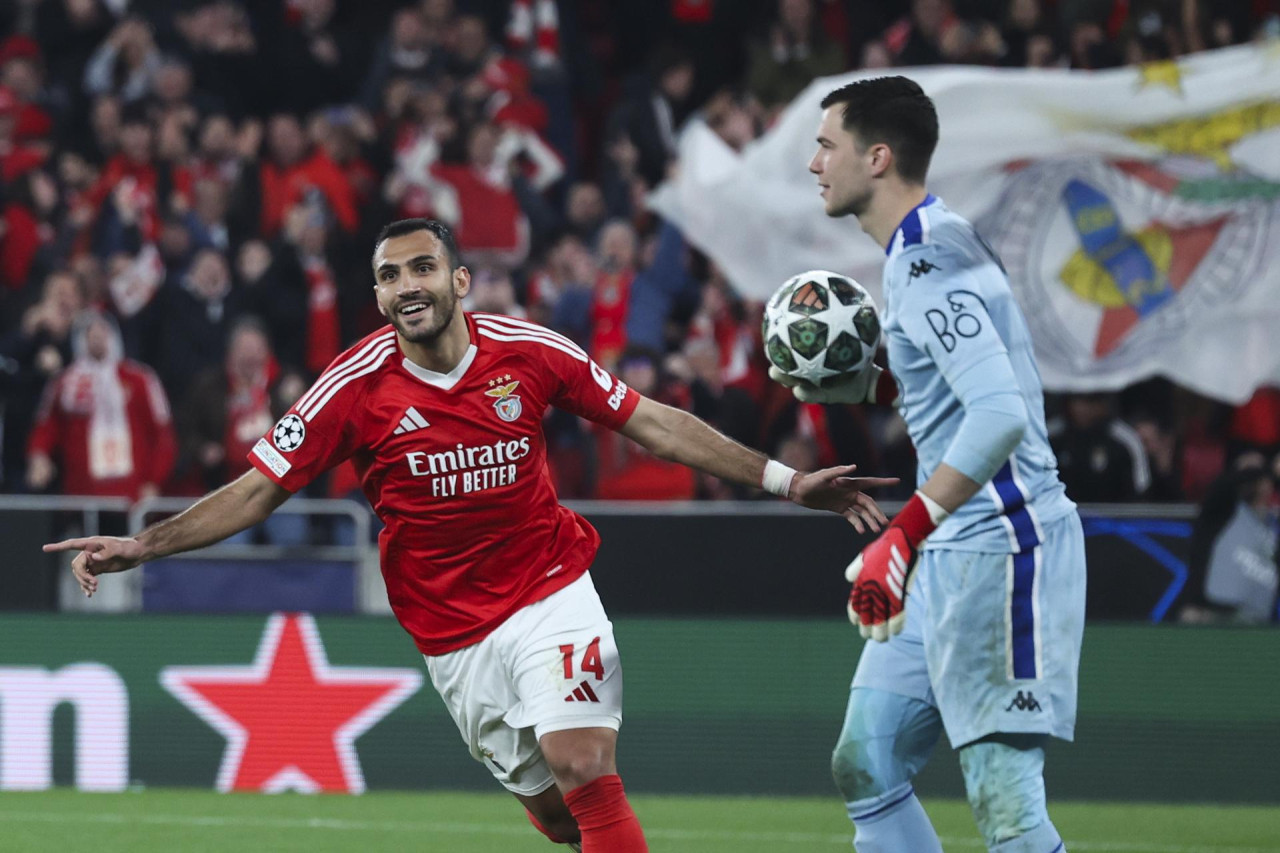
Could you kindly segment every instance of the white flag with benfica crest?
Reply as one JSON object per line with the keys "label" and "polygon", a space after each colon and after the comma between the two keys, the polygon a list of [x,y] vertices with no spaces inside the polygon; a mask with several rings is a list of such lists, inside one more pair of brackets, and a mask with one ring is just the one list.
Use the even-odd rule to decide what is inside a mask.
{"label": "white flag with benfica crest", "polygon": [[[1280,127],[1280,43],[1228,48],[1168,62],[1097,72],[1048,71],[945,67],[901,71],[919,83],[938,107],[942,136],[930,171],[929,188],[954,210],[971,220],[1000,255],[1032,331],[1045,386],[1056,391],[1115,389],[1152,375],[1164,375],[1200,393],[1230,402],[1243,402],[1259,384],[1280,384]],[[655,192],[650,203],[722,267],[744,295],[763,300],[792,275],[806,269],[833,269],[851,274],[879,298],[883,253],[852,219],[828,219],[807,165],[814,152],[823,96],[839,86],[884,73],[863,72],[814,81],[767,134],[738,155],[703,125],[693,123],[682,137],[679,174]]]}

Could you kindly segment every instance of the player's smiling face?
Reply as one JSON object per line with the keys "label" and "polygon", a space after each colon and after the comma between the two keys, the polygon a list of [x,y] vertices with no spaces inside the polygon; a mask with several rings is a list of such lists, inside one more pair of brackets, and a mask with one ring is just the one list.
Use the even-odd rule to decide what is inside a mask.
{"label": "player's smiling face", "polygon": [[469,291],[470,275],[464,266],[451,271],[448,250],[435,234],[425,229],[385,240],[376,249],[373,260],[376,296],[379,310],[405,340],[418,344],[431,344],[449,327],[456,314],[461,313],[460,299]]}
{"label": "player's smiling face", "polygon": [[849,215],[859,216],[868,208],[872,194],[872,151],[863,147],[853,133],[843,127],[843,104],[836,104],[824,110],[817,137],[818,149],[809,163],[809,171],[816,176],[827,215],[834,217]]}

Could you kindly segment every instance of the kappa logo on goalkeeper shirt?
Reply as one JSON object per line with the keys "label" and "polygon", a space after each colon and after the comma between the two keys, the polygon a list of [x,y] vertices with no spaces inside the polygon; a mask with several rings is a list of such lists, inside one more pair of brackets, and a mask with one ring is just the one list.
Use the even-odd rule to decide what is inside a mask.
{"label": "kappa logo on goalkeeper shirt", "polygon": [[914,279],[941,268],[927,260],[912,262],[909,271],[909,278]]}

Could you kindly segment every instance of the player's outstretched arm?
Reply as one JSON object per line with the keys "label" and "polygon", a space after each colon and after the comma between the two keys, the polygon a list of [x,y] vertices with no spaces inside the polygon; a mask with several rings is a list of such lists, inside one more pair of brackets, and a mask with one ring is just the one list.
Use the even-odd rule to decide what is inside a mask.
{"label": "player's outstretched arm", "polygon": [[661,458],[680,463],[728,481],[765,489],[809,508],[831,511],[845,516],[859,532],[878,531],[887,518],[864,490],[898,483],[897,478],[851,477],[857,466],[843,466],[812,472],[796,472],[728,438],[690,413],[641,397],[634,411],[620,432]]}
{"label": "player's outstretched arm", "polygon": [[251,469],[236,480],[202,498],[181,514],[152,525],[133,537],[94,536],[70,539],[42,546],[45,552],[80,550],[72,563],[72,570],[86,596],[92,596],[97,587],[97,575],[130,569],[148,560],[207,546],[260,522],[291,496],[290,492],[272,481],[256,469]]}

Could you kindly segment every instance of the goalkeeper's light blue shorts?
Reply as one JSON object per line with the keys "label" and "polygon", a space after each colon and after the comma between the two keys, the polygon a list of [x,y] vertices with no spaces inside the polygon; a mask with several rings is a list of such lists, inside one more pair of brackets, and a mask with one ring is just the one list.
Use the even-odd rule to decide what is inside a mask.
{"label": "goalkeeper's light blue shorts", "polygon": [[866,642],[852,686],[877,689],[924,700],[939,710],[950,743],[957,748],[992,733],[1041,733],[1072,740],[1077,708],[1078,665],[1084,624],[1086,575],[1083,532],[1078,515],[1073,512],[1044,526],[1042,544],[1018,554],[931,549],[923,551],[907,598],[905,629],[886,643]]}

